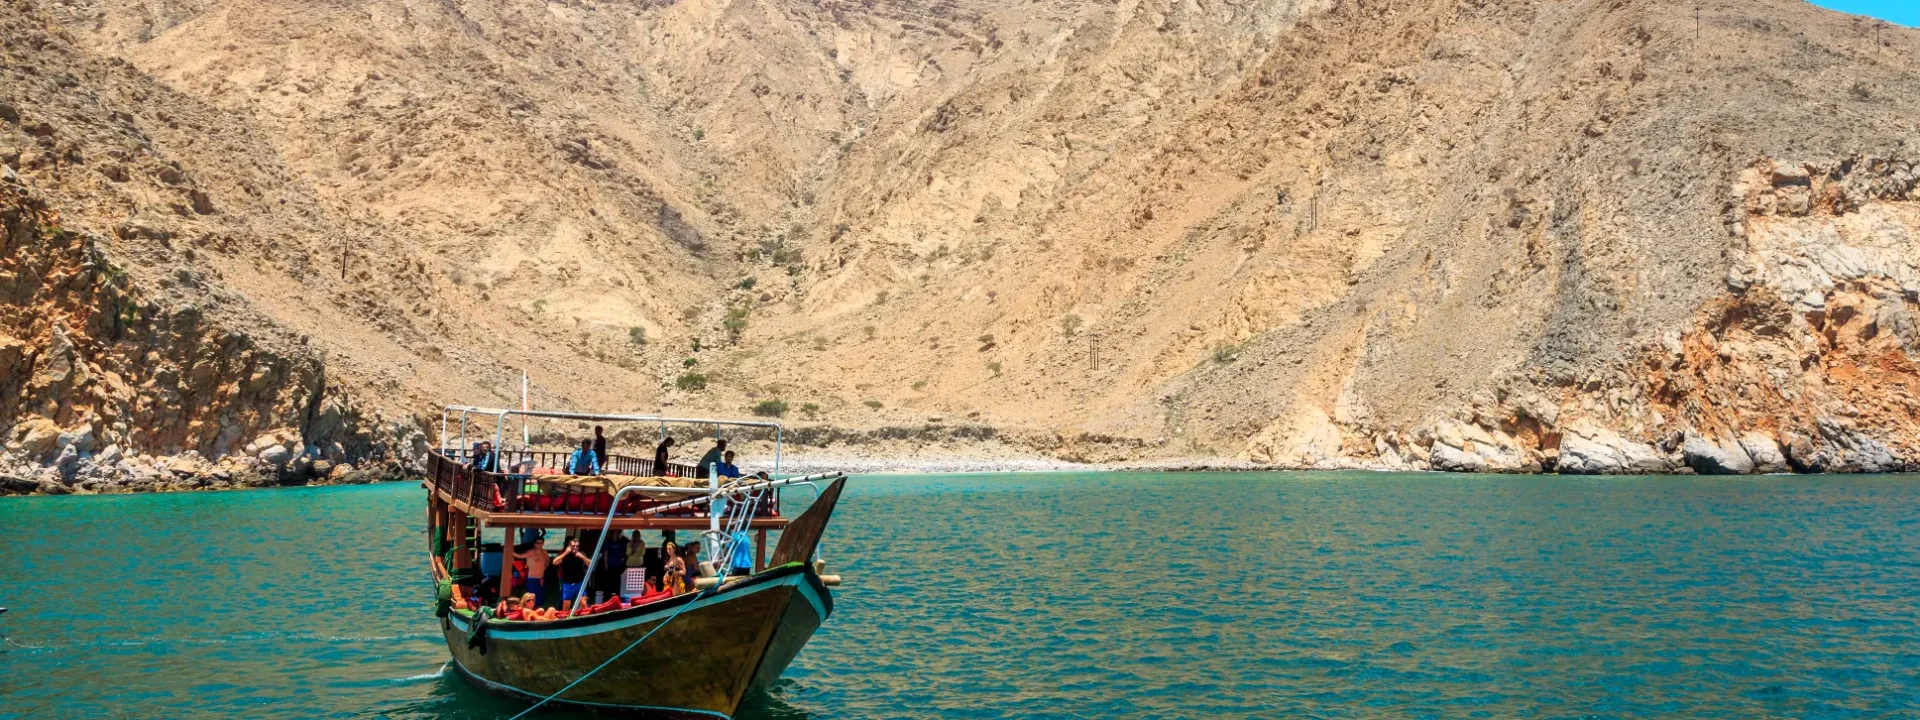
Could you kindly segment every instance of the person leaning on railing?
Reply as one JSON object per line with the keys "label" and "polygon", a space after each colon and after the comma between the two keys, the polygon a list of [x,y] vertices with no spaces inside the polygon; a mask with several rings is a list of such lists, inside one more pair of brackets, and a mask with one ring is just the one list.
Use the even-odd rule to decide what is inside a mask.
{"label": "person leaning on railing", "polygon": [[593,449],[593,443],[591,439],[583,439],[580,448],[574,451],[569,460],[567,466],[568,473],[574,475],[601,475],[600,463]]}

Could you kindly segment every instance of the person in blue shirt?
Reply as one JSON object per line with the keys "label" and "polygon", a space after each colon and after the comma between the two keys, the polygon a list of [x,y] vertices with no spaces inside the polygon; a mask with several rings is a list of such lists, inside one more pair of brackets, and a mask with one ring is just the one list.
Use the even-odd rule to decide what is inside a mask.
{"label": "person in blue shirt", "polygon": [[754,563],[751,540],[746,530],[736,530],[731,537],[731,569],[728,574],[734,576],[743,576],[752,574]]}
{"label": "person in blue shirt", "polygon": [[593,444],[591,439],[582,440],[581,446],[573,452],[567,464],[568,473],[574,475],[599,475],[601,470],[597,455],[593,452]]}
{"label": "person in blue shirt", "polygon": [[722,478],[737,478],[741,477],[741,472],[734,463],[735,455],[733,451],[725,451],[720,462],[716,466],[718,476]]}

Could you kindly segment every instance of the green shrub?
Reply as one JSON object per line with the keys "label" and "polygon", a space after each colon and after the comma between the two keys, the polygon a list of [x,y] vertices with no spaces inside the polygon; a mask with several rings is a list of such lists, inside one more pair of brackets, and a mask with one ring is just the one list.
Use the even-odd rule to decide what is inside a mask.
{"label": "green shrub", "polygon": [[993,361],[988,363],[987,362],[987,367],[992,373],[994,377],[999,377],[1002,373],[1002,363],[999,361]]}
{"label": "green shrub", "polygon": [[727,332],[730,342],[736,344],[747,326],[747,322],[750,309],[744,305],[737,305],[729,308],[722,322],[723,329]]}
{"label": "green shrub", "polygon": [[809,419],[815,419],[818,415],[820,411],[819,405],[810,402],[800,405],[800,412]]}
{"label": "green shrub", "polygon": [[740,280],[736,287],[742,290],[751,290],[757,285],[757,277],[749,276]]}
{"label": "green shrub", "polygon": [[872,409],[877,410],[883,408],[883,403],[877,400],[866,400],[863,404]]}
{"label": "green shrub", "polygon": [[1061,326],[1065,334],[1069,337],[1074,336],[1080,327],[1084,324],[1084,320],[1076,314],[1068,314],[1061,319]]}
{"label": "green shrub", "polygon": [[775,398],[761,401],[753,405],[750,410],[755,416],[770,417],[784,417],[789,408],[787,401]]}
{"label": "green shrub", "polygon": [[923,380],[919,380],[912,384],[912,389],[916,391],[922,391],[927,385],[929,381]]}
{"label": "green shrub", "polygon": [[647,344],[647,338],[645,328],[636,326],[629,329],[629,339],[632,344],[638,346],[643,346]]}
{"label": "green shrub", "polygon": [[675,380],[675,384],[678,389],[685,391],[700,391],[706,389],[708,377],[704,374],[695,372],[685,372]]}
{"label": "green shrub", "polygon": [[683,360],[683,368],[692,368],[698,364],[698,360],[695,358],[687,358]]}

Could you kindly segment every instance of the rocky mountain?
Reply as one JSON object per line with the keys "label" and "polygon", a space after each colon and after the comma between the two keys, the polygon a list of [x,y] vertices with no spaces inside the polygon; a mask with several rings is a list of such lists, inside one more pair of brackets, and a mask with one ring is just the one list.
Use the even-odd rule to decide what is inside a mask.
{"label": "rocky mountain", "polygon": [[[79,245],[118,271],[100,282],[195,325],[116,341],[92,297],[18,279],[9,294],[9,383],[43,388],[0,410],[14,454],[42,464],[116,445],[121,451],[245,458],[279,480],[312,476],[311,464],[406,458],[435,433],[440,403],[512,405],[529,370],[536,406],[734,415],[783,409],[816,458],[1045,457],[1071,461],[1590,472],[1908,469],[1920,458],[1915,313],[1920,311],[1920,33],[1786,1],[1278,0],[1253,6],[1162,1],[542,2],[0,0],[0,159],[33,231],[11,231],[33,267],[77,267]],[[121,398],[49,407],[42,375],[61,361],[66,336],[101,370],[74,388]],[[61,440],[91,426],[96,447]]]}

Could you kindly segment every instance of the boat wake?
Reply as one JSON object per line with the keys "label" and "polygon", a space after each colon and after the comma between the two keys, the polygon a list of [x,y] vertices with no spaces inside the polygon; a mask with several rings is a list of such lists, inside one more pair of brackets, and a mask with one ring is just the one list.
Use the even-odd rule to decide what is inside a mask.
{"label": "boat wake", "polygon": [[397,685],[405,685],[439,678],[445,676],[450,667],[453,662],[449,661],[438,668],[435,672],[391,679],[391,683]]}

